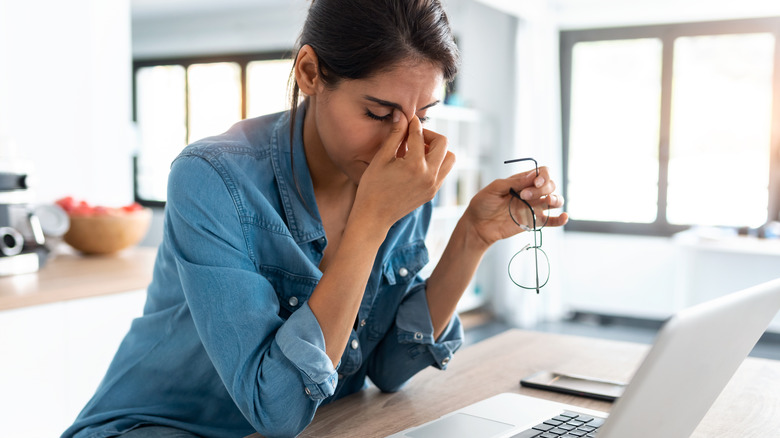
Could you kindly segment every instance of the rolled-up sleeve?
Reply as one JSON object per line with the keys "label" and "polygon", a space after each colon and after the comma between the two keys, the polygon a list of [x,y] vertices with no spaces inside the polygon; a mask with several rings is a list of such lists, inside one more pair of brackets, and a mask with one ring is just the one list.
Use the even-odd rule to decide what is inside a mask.
{"label": "rolled-up sleeve", "polygon": [[431,365],[444,370],[454,354],[463,343],[463,331],[459,317],[454,315],[446,328],[438,339],[434,339],[434,332],[426,297],[426,283],[422,282],[413,286],[405,296],[398,309],[395,320],[394,327],[381,342],[369,365],[368,375],[381,391],[391,392],[399,390],[410,378],[421,370]]}
{"label": "rolled-up sleeve", "polygon": [[279,345],[282,352],[300,372],[304,382],[306,394],[314,400],[321,400],[332,395],[338,382],[337,373],[325,351],[325,340],[319,325],[307,302],[298,311],[294,312],[276,334],[276,341]]}

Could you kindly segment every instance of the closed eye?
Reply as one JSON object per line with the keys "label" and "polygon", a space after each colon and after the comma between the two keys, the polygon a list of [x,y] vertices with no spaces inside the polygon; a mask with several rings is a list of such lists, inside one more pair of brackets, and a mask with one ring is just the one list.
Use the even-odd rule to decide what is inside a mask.
{"label": "closed eye", "polygon": [[366,116],[374,120],[381,121],[386,121],[390,120],[392,116],[392,112],[386,115],[382,116],[377,115],[366,109],[365,114]]}
{"label": "closed eye", "polygon": [[[391,119],[392,113],[392,112],[386,115],[382,116],[377,115],[366,109],[365,114],[366,116],[374,120],[381,121],[387,121]],[[419,117],[418,115],[420,122],[424,124],[425,123],[429,120],[429,116],[425,116]]]}

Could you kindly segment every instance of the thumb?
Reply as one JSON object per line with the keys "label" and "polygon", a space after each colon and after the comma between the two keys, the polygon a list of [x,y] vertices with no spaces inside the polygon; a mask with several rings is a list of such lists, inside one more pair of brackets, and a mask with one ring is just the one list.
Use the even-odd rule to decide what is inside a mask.
{"label": "thumb", "polygon": [[399,147],[401,146],[407,134],[409,124],[404,114],[397,109],[393,109],[393,122],[392,129],[388,138],[384,142],[377,154],[380,157],[385,161],[391,160],[395,157]]}

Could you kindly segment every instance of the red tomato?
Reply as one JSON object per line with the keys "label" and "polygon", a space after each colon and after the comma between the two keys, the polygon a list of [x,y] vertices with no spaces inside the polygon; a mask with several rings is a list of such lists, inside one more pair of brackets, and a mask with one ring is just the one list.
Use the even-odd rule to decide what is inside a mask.
{"label": "red tomato", "polygon": [[143,206],[136,202],[117,208],[102,206],[94,206],[83,200],[76,201],[72,196],[67,196],[55,201],[55,203],[65,210],[69,215],[97,215],[128,214],[142,210]]}

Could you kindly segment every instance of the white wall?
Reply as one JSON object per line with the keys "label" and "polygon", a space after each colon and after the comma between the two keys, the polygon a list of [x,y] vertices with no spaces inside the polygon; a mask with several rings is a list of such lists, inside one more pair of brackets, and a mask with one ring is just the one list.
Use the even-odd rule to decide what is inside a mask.
{"label": "white wall", "polygon": [[549,0],[550,5],[556,12],[560,29],[575,29],[605,27],[698,21],[708,21],[771,16],[780,14],[780,2],[772,0],[603,0]]}
{"label": "white wall", "polygon": [[70,194],[96,203],[123,204],[132,200],[131,146],[130,15],[129,0],[100,1],[96,0],[0,1],[0,127],[0,135],[16,143],[18,154],[31,162],[38,179],[36,201],[45,202]]}
{"label": "white wall", "polygon": [[287,2],[269,2],[269,6],[261,6],[250,9],[228,9],[222,11],[196,14],[176,13],[155,17],[142,16],[134,18],[132,32],[133,56],[138,59],[199,55],[254,52],[280,50],[289,50],[293,45],[303,24],[309,1],[294,0]]}

